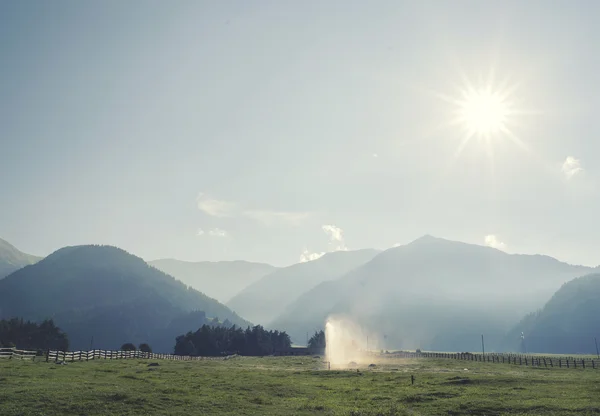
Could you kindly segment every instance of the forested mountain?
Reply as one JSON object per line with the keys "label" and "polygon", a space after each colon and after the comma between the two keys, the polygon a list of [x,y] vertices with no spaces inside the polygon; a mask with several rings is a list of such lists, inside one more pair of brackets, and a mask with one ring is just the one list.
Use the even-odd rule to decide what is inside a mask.
{"label": "forested mountain", "polygon": [[8,242],[0,238],[0,279],[23,267],[35,263],[41,259],[38,257],[21,252]]}
{"label": "forested mountain", "polygon": [[189,262],[171,259],[163,259],[149,262],[149,264],[202,292],[222,302],[226,302],[242,290],[259,279],[276,270],[276,267],[266,264],[243,261],[195,262]]}
{"label": "forested mountain", "polygon": [[565,282],[590,271],[587,267],[567,265],[547,256],[531,255],[511,255],[492,248],[456,242],[425,236],[407,245],[389,249],[362,266],[333,281],[322,283],[301,296],[270,325],[287,331],[296,342],[305,339],[305,334],[323,326],[327,317],[333,315],[345,316],[357,322],[370,335],[371,345],[383,348],[422,348],[447,351],[466,351],[479,349],[480,334],[486,334],[486,343],[490,350],[503,349],[506,332],[526,313],[539,307]]}
{"label": "forested mountain", "polygon": [[155,351],[172,351],[176,336],[210,322],[205,317],[227,319],[230,323],[245,326],[249,323],[215,300],[191,288],[149,265],[141,259],[115,247],[107,246],[75,246],[61,249],[35,264],[17,271],[0,281],[0,317],[5,318],[17,317],[37,321],[53,318],[55,323],[67,333],[72,349],[89,348],[93,336],[93,346],[103,348],[117,348],[125,342],[150,342]]}
{"label": "forested mountain", "polygon": [[[591,274],[572,280],[561,287],[544,306],[541,310],[528,315],[509,333],[507,343],[512,346],[512,350],[524,352],[555,353],[583,353],[596,354],[594,338],[600,338],[600,274]],[[524,338],[520,339],[523,332]]]}
{"label": "forested mountain", "polygon": [[340,276],[372,259],[379,251],[368,249],[353,251],[341,251],[328,253],[316,260],[296,264],[276,271],[262,278],[242,291],[227,303],[230,308],[255,323],[267,324],[284,311],[287,306],[296,300],[299,296],[319,283],[340,277]]}

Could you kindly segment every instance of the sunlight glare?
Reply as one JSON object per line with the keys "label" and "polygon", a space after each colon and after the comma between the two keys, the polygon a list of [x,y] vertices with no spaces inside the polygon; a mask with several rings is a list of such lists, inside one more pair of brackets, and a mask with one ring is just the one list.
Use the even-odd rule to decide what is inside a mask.
{"label": "sunlight glare", "polygon": [[498,92],[493,92],[490,87],[477,90],[473,89],[465,92],[463,100],[459,101],[458,118],[461,123],[464,123],[465,128],[471,133],[481,136],[487,137],[500,132],[505,129],[505,124],[510,113],[508,105]]}

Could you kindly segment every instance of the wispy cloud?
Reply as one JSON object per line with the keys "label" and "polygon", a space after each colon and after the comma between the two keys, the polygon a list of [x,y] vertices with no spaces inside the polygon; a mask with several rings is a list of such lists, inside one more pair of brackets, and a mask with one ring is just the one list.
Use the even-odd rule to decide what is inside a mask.
{"label": "wispy cloud", "polygon": [[268,226],[281,225],[299,226],[309,217],[309,213],[303,212],[289,212],[265,210],[246,210],[241,213],[245,217],[262,223]]}
{"label": "wispy cloud", "polygon": [[210,230],[209,229],[208,233],[210,236],[219,237],[227,237],[229,234],[225,230],[218,228],[214,228]]}
{"label": "wispy cloud", "polygon": [[568,156],[562,165],[562,171],[566,178],[570,179],[576,175],[584,171],[583,170],[580,160],[572,156]]}
{"label": "wispy cloud", "polygon": [[281,225],[292,226],[299,226],[311,215],[307,212],[283,211],[277,211],[266,209],[247,209],[234,202],[217,199],[204,193],[200,193],[196,199],[198,209],[206,214],[211,216],[224,218],[229,217],[244,217],[261,223],[267,226]]}
{"label": "wispy cloud", "polygon": [[227,237],[229,236],[228,232],[222,229],[218,228],[214,228],[207,230],[209,231],[205,231],[201,228],[198,228],[196,235],[199,236],[203,236],[205,235],[213,237]]}
{"label": "wispy cloud", "polygon": [[506,244],[504,242],[500,241],[498,237],[493,234],[491,234],[484,237],[485,245],[494,248],[501,250],[503,250],[506,248]]}
{"label": "wispy cloud", "polygon": [[230,217],[234,215],[236,207],[234,203],[213,198],[201,192],[196,198],[198,209],[211,216],[218,217]]}
{"label": "wispy cloud", "polygon": [[[343,251],[348,251],[343,235],[343,229],[340,228],[334,225],[323,225],[322,229],[329,238],[329,248],[328,252]],[[299,261],[302,262],[306,262],[318,259],[327,253],[327,252],[311,252],[305,248],[301,254]]]}

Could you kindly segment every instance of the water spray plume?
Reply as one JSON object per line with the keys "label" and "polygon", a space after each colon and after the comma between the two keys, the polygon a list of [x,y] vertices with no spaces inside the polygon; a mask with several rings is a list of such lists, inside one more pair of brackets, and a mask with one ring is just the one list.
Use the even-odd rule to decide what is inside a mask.
{"label": "water spray plume", "polygon": [[366,342],[368,335],[361,327],[349,319],[342,317],[329,317],[325,323],[326,353],[327,359],[331,364],[332,368],[348,368],[353,363],[357,365],[370,363],[368,354],[366,350]]}

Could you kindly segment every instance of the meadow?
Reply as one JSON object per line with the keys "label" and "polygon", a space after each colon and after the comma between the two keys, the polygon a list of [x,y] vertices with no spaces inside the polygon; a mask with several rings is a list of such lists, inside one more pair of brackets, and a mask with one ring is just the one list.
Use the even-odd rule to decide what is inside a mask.
{"label": "meadow", "polygon": [[[374,367],[360,366],[356,369],[329,370],[320,357],[268,357],[262,358],[237,357],[226,360],[187,361],[145,360],[99,360],[62,364],[40,361],[0,360],[0,415],[266,415],[343,415],[350,416],[383,415],[600,415],[600,370],[544,368],[438,359],[382,359]],[[412,374],[415,378],[414,385],[410,382]]]}

